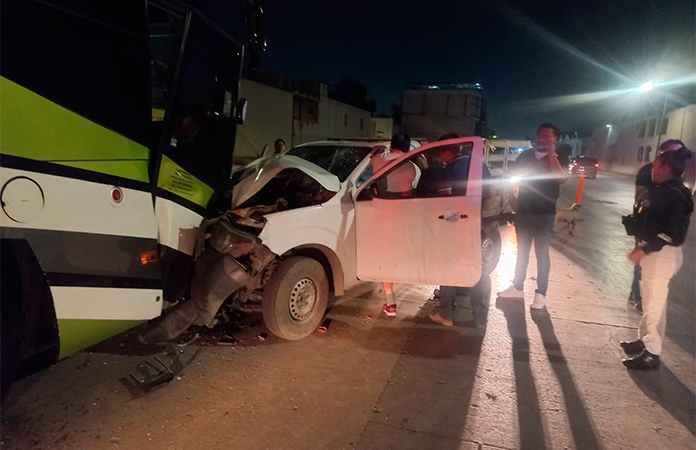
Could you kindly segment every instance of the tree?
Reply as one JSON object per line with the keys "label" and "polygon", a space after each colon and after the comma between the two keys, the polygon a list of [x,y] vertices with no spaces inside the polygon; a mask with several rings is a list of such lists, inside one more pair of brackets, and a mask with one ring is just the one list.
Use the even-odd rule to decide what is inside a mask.
{"label": "tree", "polygon": [[360,81],[349,78],[342,78],[335,84],[334,89],[328,94],[331,98],[367,111],[374,115],[376,108],[376,103],[374,99],[367,99],[367,86],[361,83]]}

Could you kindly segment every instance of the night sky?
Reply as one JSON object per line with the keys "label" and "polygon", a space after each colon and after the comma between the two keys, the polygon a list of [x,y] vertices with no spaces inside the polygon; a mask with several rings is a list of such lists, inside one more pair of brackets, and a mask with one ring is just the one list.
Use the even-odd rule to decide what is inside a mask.
{"label": "night sky", "polygon": [[[627,114],[637,105],[637,93],[626,93],[599,100],[587,101],[587,93],[634,87],[650,79],[662,81],[693,77],[696,72],[695,48],[696,10],[693,0],[650,2],[634,0],[534,1],[434,1],[354,0],[345,2],[310,0],[265,0],[268,51],[262,58],[261,71],[279,73],[294,79],[317,79],[333,84],[344,76],[357,79],[367,85],[369,97],[377,99],[378,112],[390,114],[392,102],[399,102],[405,84],[409,82],[480,82],[489,105],[487,122],[501,137],[522,138],[533,135],[538,123],[550,121],[567,131],[587,121],[610,121]],[[234,36],[245,42],[244,23],[239,20],[242,0],[209,0],[213,19]],[[640,98],[655,97],[663,94],[654,92]]]}

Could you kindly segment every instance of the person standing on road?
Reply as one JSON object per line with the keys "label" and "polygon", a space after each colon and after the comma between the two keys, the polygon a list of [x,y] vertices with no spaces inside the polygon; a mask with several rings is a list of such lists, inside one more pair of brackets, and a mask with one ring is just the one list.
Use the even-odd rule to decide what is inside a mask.
{"label": "person standing on road", "polygon": [[[638,172],[636,177],[635,186],[634,213],[635,215],[642,202],[648,198],[650,192],[656,185],[651,178],[651,174],[653,163],[651,162],[642,167]],[[628,301],[641,313],[643,312],[642,307],[642,300],[639,283],[641,278],[641,270],[640,265],[634,265],[634,274]],[[678,150],[685,147],[684,143],[679,140],[673,139],[668,140],[661,144],[657,152],[657,156],[665,152]],[[636,249],[639,242],[636,238]]]}
{"label": "person standing on road", "polygon": [[514,222],[516,230],[518,248],[515,275],[512,285],[497,294],[502,298],[524,298],[523,291],[532,242],[534,242],[537,261],[537,287],[531,309],[541,309],[545,307],[550,267],[549,247],[556,213],[556,204],[560,191],[560,185],[567,180],[568,172],[560,163],[556,151],[558,130],[553,124],[545,123],[538,127],[534,148],[521,153],[514,164],[511,174],[519,177],[519,192]]}
{"label": "person standing on road", "polygon": [[[386,194],[399,198],[407,198],[412,196],[415,183],[419,174],[419,170],[415,164],[412,163],[408,164],[404,164],[389,173],[386,178]],[[411,140],[409,136],[402,133],[394,135],[391,141],[390,148],[381,153],[375,154],[371,160],[372,173],[376,173],[393,161],[409,151],[411,146]],[[397,309],[393,291],[393,282],[384,282],[382,283],[387,302],[383,306],[383,312],[390,317],[395,317]]]}
{"label": "person standing on road", "polygon": [[622,361],[628,369],[643,370],[659,368],[661,350],[665,334],[667,301],[670,280],[681,268],[683,261],[682,245],[686,238],[691,214],[694,209],[693,200],[681,177],[691,153],[683,144],[679,149],[665,152],[656,157],[652,167],[651,180],[655,185],[642,201],[637,212],[627,226],[627,231],[639,240],[637,248],[627,255],[630,261],[641,267],[640,291],[643,299],[643,315],[639,325],[638,340],[620,343],[625,353],[631,357]]}

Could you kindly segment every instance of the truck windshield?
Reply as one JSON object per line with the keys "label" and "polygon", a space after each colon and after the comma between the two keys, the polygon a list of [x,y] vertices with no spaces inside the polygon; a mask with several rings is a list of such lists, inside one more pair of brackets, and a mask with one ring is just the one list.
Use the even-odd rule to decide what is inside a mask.
{"label": "truck windshield", "polygon": [[368,156],[371,151],[371,147],[359,147],[337,146],[325,145],[327,146],[310,146],[294,148],[287,152],[287,154],[299,157],[313,163],[320,167],[337,176],[342,183],[363,159]]}

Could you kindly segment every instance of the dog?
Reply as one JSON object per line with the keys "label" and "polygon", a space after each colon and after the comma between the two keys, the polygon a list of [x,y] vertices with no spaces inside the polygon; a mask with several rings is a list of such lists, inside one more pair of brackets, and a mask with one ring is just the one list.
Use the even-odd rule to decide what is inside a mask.
{"label": "dog", "polygon": [[570,208],[557,208],[556,215],[556,222],[566,223],[568,228],[568,234],[574,237],[574,229],[576,225],[579,220],[579,212],[582,205],[575,202]]}

